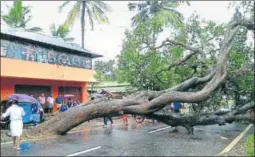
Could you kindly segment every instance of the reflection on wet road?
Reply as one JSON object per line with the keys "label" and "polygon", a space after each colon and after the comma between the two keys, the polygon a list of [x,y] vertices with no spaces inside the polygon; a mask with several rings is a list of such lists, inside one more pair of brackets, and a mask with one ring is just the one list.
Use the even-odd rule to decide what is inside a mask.
{"label": "reflection on wet road", "polygon": [[220,127],[216,125],[208,126],[195,127],[195,131],[193,136],[187,134],[185,129],[181,127],[178,127],[179,132],[171,132],[172,128],[160,123],[147,123],[145,124],[133,124],[128,126],[107,126],[106,128],[92,129],[94,130],[85,129],[81,132],[74,132],[65,136],[47,140],[24,142],[21,143],[21,152],[16,152],[11,146],[11,144],[1,146],[1,156],[13,155],[22,156],[94,156],[140,156],[151,156],[192,155],[214,155],[218,153],[236,136],[245,128],[245,125],[237,124],[230,124]]}

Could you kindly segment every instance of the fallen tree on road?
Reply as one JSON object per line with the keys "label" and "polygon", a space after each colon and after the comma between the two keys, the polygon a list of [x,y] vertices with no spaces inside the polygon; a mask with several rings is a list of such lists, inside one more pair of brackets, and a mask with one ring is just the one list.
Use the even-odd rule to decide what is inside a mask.
{"label": "fallen tree on road", "polygon": [[[59,114],[55,117],[33,129],[26,132],[26,136],[40,136],[60,134],[64,134],[84,122],[96,118],[102,117],[107,114],[119,115],[123,114],[133,114],[146,115],[156,119],[169,125],[176,126],[180,125],[188,128],[191,133],[193,131],[192,127],[198,125],[206,125],[217,124],[222,125],[226,123],[230,123],[237,120],[247,120],[254,123],[254,103],[253,101],[233,111],[222,114],[210,113],[203,115],[182,115],[158,113],[161,109],[171,102],[177,101],[191,103],[201,102],[210,98],[214,91],[224,83],[227,77],[227,66],[229,51],[231,43],[234,38],[237,31],[240,27],[254,28],[254,22],[247,20],[230,23],[225,32],[224,37],[220,45],[219,53],[215,70],[211,72],[206,76],[200,78],[198,77],[191,78],[176,86],[166,90],[160,91],[141,91],[130,95],[125,99],[118,100],[116,99],[108,99],[94,100],[79,107],[72,108],[65,112]],[[203,89],[196,91],[189,91],[194,87],[199,85],[204,85]],[[191,51],[198,50],[182,43],[181,46]],[[171,41],[171,44],[176,44],[180,45],[179,43]],[[166,41],[161,44],[165,44],[171,40]],[[251,111],[253,112],[246,112]]]}

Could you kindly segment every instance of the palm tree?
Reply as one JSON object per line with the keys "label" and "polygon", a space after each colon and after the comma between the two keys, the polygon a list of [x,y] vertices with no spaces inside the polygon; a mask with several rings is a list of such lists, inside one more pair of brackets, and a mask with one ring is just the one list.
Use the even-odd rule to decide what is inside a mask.
{"label": "palm tree", "polygon": [[[111,10],[109,6],[105,3],[101,1],[91,1],[83,0],[81,1],[76,1],[73,7],[68,14],[67,18],[64,24],[64,27],[68,27],[72,26],[76,18],[80,16],[80,12],[81,14],[81,20],[80,18],[81,24],[81,44],[83,49],[84,47],[85,21],[85,15],[87,12],[92,30],[94,29],[94,20],[95,20],[102,23],[108,23],[108,18],[106,15],[106,11],[110,11]],[[59,10],[62,11],[62,9],[71,1],[65,1],[59,8]]]}
{"label": "palm tree", "polygon": [[29,14],[31,13],[30,8],[29,6],[23,6],[22,1],[20,0],[15,0],[13,3],[12,7],[7,6],[9,10],[10,11],[6,14],[2,16],[3,21],[10,27],[13,28],[23,28],[27,31],[37,32],[42,30],[41,28],[37,27],[27,28],[27,25],[29,21],[31,21],[32,16]]}
{"label": "palm tree", "polygon": [[[173,24],[176,24],[176,28],[177,27],[181,24],[183,19],[182,14],[175,10],[175,8],[179,6],[183,1],[161,1],[154,0],[150,1],[143,1],[136,3],[129,3],[128,6],[129,10],[133,11],[134,10],[138,10],[138,12],[132,19],[132,25],[135,26],[139,25],[142,22],[153,19],[154,18],[160,19],[162,21],[169,21]],[[189,6],[189,2],[185,2],[188,4]]]}
{"label": "palm tree", "polygon": [[61,38],[65,41],[67,41],[71,42],[75,39],[74,38],[68,37],[68,35],[70,32],[70,30],[62,25],[58,26],[58,27],[54,24],[53,23],[50,27],[50,29],[52,36],[56,37],[60,37]]}

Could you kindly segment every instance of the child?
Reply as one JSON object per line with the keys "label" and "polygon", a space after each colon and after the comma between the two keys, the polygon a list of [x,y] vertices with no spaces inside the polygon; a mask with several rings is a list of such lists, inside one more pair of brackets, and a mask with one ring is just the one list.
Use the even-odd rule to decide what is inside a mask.
{"label": "child", "polygon": [[128,125],[128,115],[127,114],[124,114],[122,115],[123,125]]}

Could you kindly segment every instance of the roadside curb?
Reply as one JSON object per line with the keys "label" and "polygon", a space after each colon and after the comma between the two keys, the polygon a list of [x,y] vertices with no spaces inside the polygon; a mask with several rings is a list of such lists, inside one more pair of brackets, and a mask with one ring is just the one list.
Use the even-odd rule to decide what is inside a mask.
{"label": "roadside curb", "polygon": [[242,138],[246,135],[248,131],[252,128],[253,124],[249,124],[238,136],[225,147],[221,152],[217,154],[217,156],[221,156],[225,154],[226,153],[227,153],[235,147]]}

